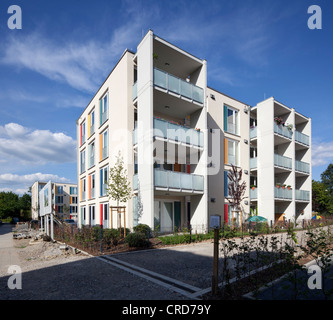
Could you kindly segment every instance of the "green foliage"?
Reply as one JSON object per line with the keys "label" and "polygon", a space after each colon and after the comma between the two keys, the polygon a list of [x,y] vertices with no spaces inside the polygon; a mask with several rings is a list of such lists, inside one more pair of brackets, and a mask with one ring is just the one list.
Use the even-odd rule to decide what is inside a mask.
{"label": "green foliage", "polygon": [[144,224],[139,224],[133,228],[134,232],[139,232],[145,234],[147,237],[148,233],[150,238],[152,235],[152,231],[150,227],[148,225]]}
{"label": "green foliage", "polygon": [[128,234],[125,239],[125,242],[128,243],[129,247],[148,247],[150,243],[148,240],[146,235],[140,232],[134,232],[129,234]]}
{"label": "green foliage", "polygon": [[23,214],[23,218],[27,220],[30,216],[31,210],[31,196],[28,194],[24,194],[24,195],[20,197],[20,196],[12,192],[0,192],[0,218],[11,217],[18,217]]}
{"label": "green foliage", "polygon": [[107,191],[109,198],[117,202],[117,206],[119,206],[119,202],[125,202],[129,200],[133,196],[131,187],[127,175],[127,171],[124,166],[124,162],[120,152],[118,154],[116,163],[114,167],[110,168],[109,182],[108,183]]}
{"label": "green foliage", "polygon": [[328,190],[325,184],[322,182],[314,181],[313,179],[312,184],[312,207],[313,211],[318,212],[321,214],[332,213],[333,213],[333,197]]}
{"label": "green foliage", "polygon": [[325,186],[331,196],[333,196],[333,164],[329,164],[326,170],[321,174],[321,178],[322,182]]}
{"label": "green foliage", "polygon": [[108,245],[112,245],[116,246],[117,245],[120,238],[120,235],[119,230],[115,229],[104,229],[103,232],[103,242]]}

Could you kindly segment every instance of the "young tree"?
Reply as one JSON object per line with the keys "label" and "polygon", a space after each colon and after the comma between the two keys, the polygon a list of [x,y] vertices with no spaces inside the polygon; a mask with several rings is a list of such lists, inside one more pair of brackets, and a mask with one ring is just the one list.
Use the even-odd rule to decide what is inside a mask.
{"label": "young tree", "polygon": [[[113,200],[117,202],[117,207],[119,207],[119,203],[123,203],[127,201],[133,197],[132,189],[130,185],[130,181],[128,179],[127,175],[127,171],[124,166],[123,158],[120,151],[119,151],[116,162],[114,167],[110,168],[109,181],[107,185],[107,192],[109,199]],[[118,212],[119,215],[119,209]]]}
{"label": "young tree", "polygon": [[236,166],[232,165],[231,164],[232,169],[228,172],[228,192],[229,196],[227,199],[233,208],[234,211],[239,212],[240,212],[241,216],[241,220],[242,218],[242,211],[241,204],[242,200],[246,198],[244,196],[246,188],[246,183],[244,180],[242,183],[242,168],[238,171]]}
{"label": "young tree", "polygon": [[322,182],[325,186],[327,190],[330,194],[332,197],[333,195],[333,164],[329,164],[327,168],[321,175],[321,180]]}

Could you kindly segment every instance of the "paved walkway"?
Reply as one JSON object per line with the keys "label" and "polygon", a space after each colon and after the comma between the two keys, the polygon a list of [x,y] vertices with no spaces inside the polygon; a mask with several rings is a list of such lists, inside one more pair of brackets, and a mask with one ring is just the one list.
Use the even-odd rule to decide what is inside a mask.
{"label": "paved walkway", "polygon": [[12,232],[12,227],[14,226],[7,224],[2,224],[4,225],[0,225],[0,274],[3,274],[8,272],[8,270],[9,266],[16,265],[20,265],[20,261],[17,252],[14,247],[14,242]]}

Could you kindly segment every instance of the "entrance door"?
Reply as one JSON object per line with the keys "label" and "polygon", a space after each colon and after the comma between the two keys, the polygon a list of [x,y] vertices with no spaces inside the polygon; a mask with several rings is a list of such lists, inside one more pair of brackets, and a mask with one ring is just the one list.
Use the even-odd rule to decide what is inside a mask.
{"label": "entrance door", "polygon": [[173,202],[163,202],[163,209],[162,222],[162,226],[161,231],[173,231],[173,225],[174,221],[173,216]]}
{"label": "entrance door", "polygon": [[181,202],[179,201],[175,201],[174,204],[174,225],[177,229],[181,227]]}

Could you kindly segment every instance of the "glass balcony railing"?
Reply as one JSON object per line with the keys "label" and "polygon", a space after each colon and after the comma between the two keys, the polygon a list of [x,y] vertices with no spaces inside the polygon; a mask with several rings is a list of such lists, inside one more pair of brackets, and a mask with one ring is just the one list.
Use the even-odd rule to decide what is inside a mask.
{"label": "glass balcony railing", "polygon": [[250,199],[257,199],[257,188],[252,189],[251,187],[250,192]]}
{"label": "glass balcony railing", "polygon": [[132,97],[134,101],[137,97],[137,82],[135,82],[132,88]]}
{"label": "glass balcony railing", "polygon": [[295,190],[295,199],[297,200],[306,201],[310,201],[310,192],[305,190]]}
{"label": "glass balcony railing", "polygon": [[298,131],[295,131],[295,141],[299,142],[308,146],[310,145],[310,140],[309,136]]}
{"label": "glass balcony railing", "polygon": [[254,158],[250,158],[250,169],[258,168],[257,167],[257,158],[256,157]]}
{"label": "glass balcony railing", "polygon": [[309,173],[310,173],[310,167],[309,163],[304,162],[297,160],[295,160],[295,170],[300,172]]}
{"label": "glass balcony railing", "polygon": [[274,165],[285,168],[290,169],[292,169],[292,159],[287,157],[276,154],[274,154]]}
{"label": "glass balcony railing", "polygon": [[292,197],[292,190],[290,190],[286,188],[285,189],[281,187],[279,188],[275,187],[274,194],[275,194],[275,198],[284,199],[290,199],[291,201]]}
{"label": "glass balcony railing", "polygon": [[199,191],[204,192],[204,180],[203,176],[194,174],[189,174],[180,172],[170,171],[158,169],[154,169],[154,186],[157,187],[172,189],[177,189],[187,191]]}
{"label": "glass balcony railing", "polygon": [[103,147],[102,150],[102,160],[108,157],[108,148],[107,147]]}
{"label": "glass balcony railing", "polygon": [[204,102],[204,90],[201,88],[195,85],[177,77],[167,73],[167,72],[154,68],[154,85],[170,91],[192,100],[202,103]]}
{"label": "glass balcony railing", "polygon": [[274,132],[278,134],[288,138],[291,139],[292,137],[292,131],[288,129],[288,128],[281,125],[277,125],[274,121]]}
{"label": "glass balcony railing", "polygon": [[181,142],[183,143],[201,147],[204,145],[204,141],[203,132],[190,128],[159,119],[155,118],[153,120],[154,132],[154,136]]}
{"label": "glass balcony railing", "polygon": [[133,177],[133,190],[137,190],[138,188],[138,174],[135,174]]}
{"label": "glass balcony railing", "polygon": [[254,128],[250,128],[250,138],[256,138],[257,136],[257,127],[252,127]]}
{"label": "glass balcony railing", "polygon": [[[165,120],[155,118],[153,119],[154,135],[155,137],[159,137],[165,139],[177,141],[186,144],[203,148],[204,144],[204,136],[203,132],[192,128],[190,128],[169,122]],[[133,145],[136,145],[138,142],[138,130],[136,127],[133,131]]]}

